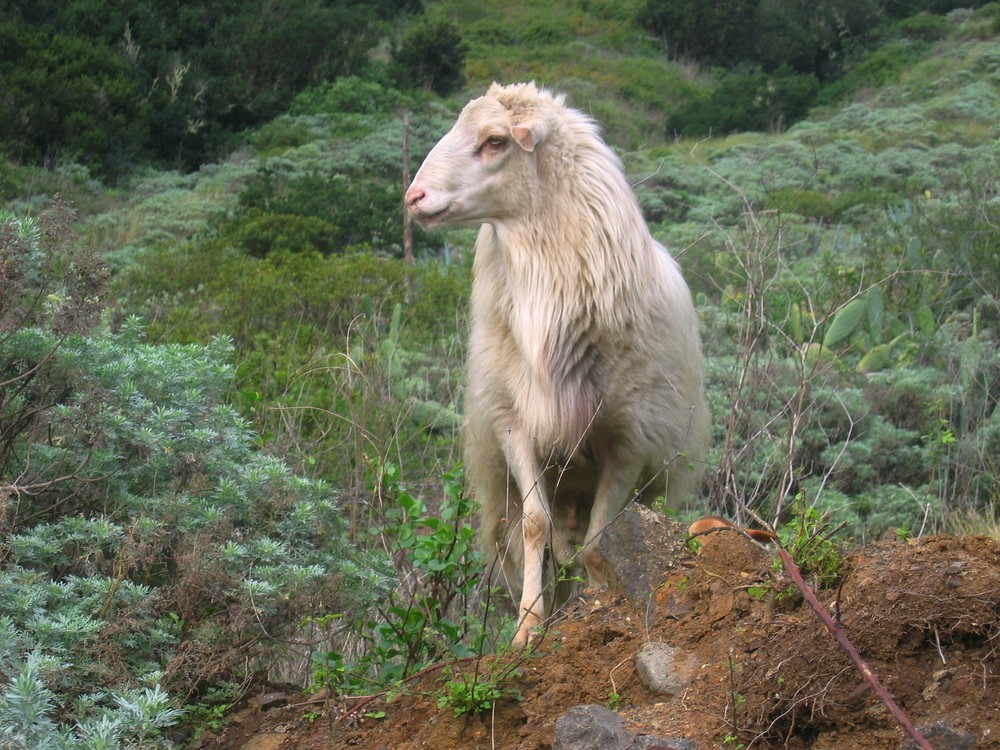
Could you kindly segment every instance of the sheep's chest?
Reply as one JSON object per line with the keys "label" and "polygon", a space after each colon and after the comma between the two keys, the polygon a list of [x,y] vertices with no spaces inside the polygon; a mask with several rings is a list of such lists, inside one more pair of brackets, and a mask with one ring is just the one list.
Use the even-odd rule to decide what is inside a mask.
{"label": "sheep's chest", "polygon": [[472,344],[470,348],[470,377],[481,377],[501,420],[511,424],[496,424],[501,432],[513,426],[527,432],[535,442],[541,460],[554,456],[568,457],[588,454],[588,442],[599,417],[604,396],[599,354],[608,344],[598,339],[601,326],[587,291],[590,285],[580,283],[580,269],[572,263],[553,264],[532,240],[507,245],[499,241],[495,232],[488,226],[481,231],[478,243],[472,303],[473,315]]}
{"label": "sheep's chest", "polygon": [[535,438],[540,455],[550,453],[566,457],[582,452],[586,453],[589,436],[600,415],[601,396],[594,367],[581,362],[575,352],[589,350],[587,343],[569,339],[563,330],[543,327],[537,319],[511,330],[515,355],[509,363],[509,393],[517,419]]}

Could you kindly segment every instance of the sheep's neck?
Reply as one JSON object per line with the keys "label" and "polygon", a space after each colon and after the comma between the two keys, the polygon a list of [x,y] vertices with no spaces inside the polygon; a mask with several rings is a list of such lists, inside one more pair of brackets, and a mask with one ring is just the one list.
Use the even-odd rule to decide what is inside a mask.
{"label": "sheep's neck", "polygon": [[497,228],[498,246],[502,255],[512,306],[526,333],[532,331],[558,337],[559,343],[571,345],[585,334],[592,338],[618,335],[631,321],[637,290],[642,287],[643,272],[648,275],[648,248],[634,241],[634,247],[616,243],[616,239],[603,226],[580,223],[547,221],[543,215],[517,225]]}

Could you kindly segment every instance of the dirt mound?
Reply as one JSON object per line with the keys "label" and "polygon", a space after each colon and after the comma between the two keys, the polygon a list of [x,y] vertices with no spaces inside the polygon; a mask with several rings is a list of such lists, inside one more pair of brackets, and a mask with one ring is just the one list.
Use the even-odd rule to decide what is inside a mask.
{"label": "dirt mound", "polygon": [[[358,708],[358,699],[326,702],[290,695],[286,706],[265,710],[271,700],[252,700],[232,715],[229,727],[218,735],[203,737],[198,747],[240,750],[326,750],[331,747],[458,750],[479,749],[549,750],[555,742],[555,721],[575,704],[607,704],[624,718],[629,732],[687,739],[697,748],[822,748],[826,750],[899,750],[908,738],[813,613],[797,596],[776,596],[789,582],[772,570],[772,556],[736,533],[713,538],[698,556],[680,559],[647,606],[599,596],[578,603],[553,624],[536,654],[465,662],[428,671],[389,702],[382,696]],[[1000,546],[985,538],[937,537],[911,541],[887,541],[858,550],[847,558],[840,586],[820,596],[859,651],[916,725],[971,735],[977,749],[1000,748]],[[435,698],[453,667],[465,675],[516,666],[519,675],[507,683],[521,694],[496,701],[493,709],[475,716],[457,716],[448,708],[439,709]],[[653,694],[639,679],[634,659],[641,645],[650,641],[665,643],[695,658],[700,666],[679,695]],[[934,748],[970,746],[944,740]]]}

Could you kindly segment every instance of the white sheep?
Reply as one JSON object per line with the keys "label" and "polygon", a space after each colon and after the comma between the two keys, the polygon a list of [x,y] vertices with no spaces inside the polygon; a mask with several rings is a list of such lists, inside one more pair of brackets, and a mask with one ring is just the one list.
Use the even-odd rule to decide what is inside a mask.
{"label": "white sheep", "polygon": [[[670,507],[698,488],[710,430],[704,393],[698,318],[677,262],[649,233],[618,158],[602,140],[595,122],[548,92],[530,84],[495,85],[464,108],[454,126],[429,153],[404,198],[408,209],[421,226],[481,225],[475,249],[463,453],[471,486],[481,506],[481,541],[501,567],[516,601],[520,589],[520,620],[514,643],[526,645],[554,603],[547,583],[559,580],[558,569],[582,557],[591,588],[607,584],[606,565],[597,546],[602,533],[637,493],[647,500],[662,494]],[[556,605],[567,593],[564,586],[555,596]]]}

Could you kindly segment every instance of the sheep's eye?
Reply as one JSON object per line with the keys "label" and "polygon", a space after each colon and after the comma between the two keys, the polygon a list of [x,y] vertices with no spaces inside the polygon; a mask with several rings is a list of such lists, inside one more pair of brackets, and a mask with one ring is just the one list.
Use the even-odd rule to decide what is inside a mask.
{"label": "sheep's eye", "polygon": [[497,152],[501,150],[506,146],[508,139],[502,135],[491,135],[486,138],[479,147],[479,153],[483,153],[485,151]]}

